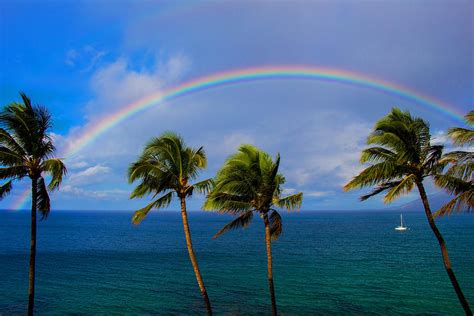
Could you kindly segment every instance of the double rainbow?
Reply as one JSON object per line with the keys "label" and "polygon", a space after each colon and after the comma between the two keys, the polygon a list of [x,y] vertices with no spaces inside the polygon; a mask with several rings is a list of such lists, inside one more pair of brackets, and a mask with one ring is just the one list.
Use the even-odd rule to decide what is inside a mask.
{"label": "double rainbow", "polygon": [[[390,82],[358,73],[339,69],[307,66],[271,66],[248,68],[216,73],[185,82],[177,86],[150,95],[123,107],[109,116],[103,118],[89,128],[62,153],[62,157],[70,157],[95,140],[107,131],[137,113],[166,101],[172,100],[187,95],[212,89],[249,82],[267,80],[288,80],[292,79],[301,80],[312,80],[330,82],[359,87],[372,90],[399,98],[436,111],[459,122],[463,121],[462,113],[453,106],[409,88]],[[12,205],[12,209],[22,209],[28,200],[29,194],[27,190]]]}

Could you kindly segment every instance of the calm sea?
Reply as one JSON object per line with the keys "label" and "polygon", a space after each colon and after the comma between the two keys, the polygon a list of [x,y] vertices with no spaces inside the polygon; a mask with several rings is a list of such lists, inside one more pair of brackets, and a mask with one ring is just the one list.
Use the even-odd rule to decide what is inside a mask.
{"label": "calm sea", "polygon": [[[439,248],[422,213],[404,213],[404,219],[410,228],[407,232],[396,232],[394,228],[399,222],[399,213],[393,212],[300,212],[284,216],[284,233],[274,245],[274,278],[279,312],[283,315],[323,315],[332,314],[385,315],[389,314],[462,315],[462,311],[442,264]],[[137,226],[130,224],[131,212],[64,212],[56,211],[38,227],[36,311],[39,315],[89,314],[203,314],[204,308],[187,254],[179,212],[156,211]],[[262,221],[257,216],[249,229],[230,232],[217,239],[211,237],[230,217],[196,211],[189,216],[193,241],[201,269],[215,313],[219,315],[267,315],[270,310],[266,276],[266,258]],[[0,211],[0,315],[25,314],[28,279],[29,216],[27,212],[12,212]],[[454,269],[469,301],[474,307],[474,215],[460,215],[438,220],[439,226],[446,239]]]}

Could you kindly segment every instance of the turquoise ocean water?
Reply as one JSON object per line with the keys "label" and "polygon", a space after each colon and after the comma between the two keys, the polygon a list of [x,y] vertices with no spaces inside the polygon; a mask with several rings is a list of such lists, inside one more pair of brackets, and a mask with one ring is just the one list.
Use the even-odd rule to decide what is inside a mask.
{"label": "turquoise ocean water", "polygon": [[[303,211],[284,216],[284,233],[273,245],[275,286],[279,312],[283,315],[317,315],[340,314],[369,315],[462,315],[462,311],[443,267],[437,243],[429,228],[423,213],[403,213],[410,230],[403,232],[393,231],[399,220],[399,213],[367,211],[341,212],[314,212]],[[52,213],[47,221],[39,223],[37,264],[36,311],[38,315],[89,314],[174,314],[197,315],[205,312],[187,253],[179,213],[168,211],[154,212],[139,227],[130,224],[131,212],[57,212]],[[266,259],[262,221],[257,216],[249,229],[230,232],[217,239],[210,238],[230,217],[192,211],[189,217],[194,246],[213,307],[216,315],[268,315],[270,310],[266,276]],[[25,314],[28,279],[29,216],[27,212],[0,211],[0,315]],[[461,215],[437,220],[446,239],[454,269],[469,301],[474,307],[474,215]]]}

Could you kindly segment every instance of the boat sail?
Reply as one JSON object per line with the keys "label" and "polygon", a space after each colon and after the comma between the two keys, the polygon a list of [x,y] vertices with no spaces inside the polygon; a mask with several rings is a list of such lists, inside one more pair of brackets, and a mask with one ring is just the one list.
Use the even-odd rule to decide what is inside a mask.
{"label": "boat sail", "polygon": [[407,230],[407,227],[403,225],[403,218],[401,213],[400,216],[400,226],[395,227],[395,230],[399,231],[403,231]]}

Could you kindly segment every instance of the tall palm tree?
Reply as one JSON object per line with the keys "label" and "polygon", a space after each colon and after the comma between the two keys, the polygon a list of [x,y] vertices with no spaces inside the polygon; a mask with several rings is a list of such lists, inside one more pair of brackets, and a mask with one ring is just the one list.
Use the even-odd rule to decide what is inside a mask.
{"label": "tall palm tree", "polygon": [[282,232],[282,218],[275,208],[278,207],[290,210],[301,207],[303,193],[296,194],[282,198],[282,192],[281,185],[285,183],[285,178],[278,172],[280,160],[280,155],[276,157],[275,161],[266,153],[251,145],[242,145],[236,154],[230,156],[217,174],[214,187],[208,195],[203,207],[207,210],[215,210],[220,213],[239,215],[236,219],[224,226],[214,237],[218,237],[225,232],[234,229],[248,227],[255,211],[263,220],[265,229],[265,236],[267,255],[269,288],[271,296],[272,310],[273,315],[277,315],[277,309],[274,290],[272,264],[271,241],[277,239]]}
{"label": "tall palm tree", "polygon": [[[474,206],[474,185],[473,181],[474,161],[474,152],[471,152],[458,150],[445,154],[442,160],[450,165],[448,169],[444,174],[435,176],[435,182],[436,184],[455,196],[453,199],[439,209],[434,215],[438,216],[450,215],[454,211],[461,211],[465,210],[470,211]],[[465,128],[458,127],[449,129],[448,134],[452,139],[454,144],[460,146],[466,146],[470,147],[474,146],[474,131],[472,128],[474,124],[474,109],[465,116],[466,122],[471,128]]]}
{"label": "tall palm tree", "polygon": [[[32,190],[31,223],[30,262],[29,266],[28,315],[32,315],[34,310],[35,277],[36,241],[37,209],[42,213],[42,220],[47,218],[50,211],[50,202],[48,190],[53,190],[58,188],[66,171],[66,167],[60,159],[52,158],[55,148],[49,133],[51,126],[51,117],[46,108],[39,106],[32,106],[30,99],[24,93],[20,93],[23,103],[13,103],[5,107],[0,113],[0,179],[10,179],[0,187],[0,199],[12,189],[12,181],[27,177],[31,179]],[[47,189],[44,179],[44,175],[49,175],[51,179]]]}
{"label": "tall palm tree", "polygon": [[208,315],[212,315],[211,305],[199,268],[193,248],[186,210],[186,199],[192,195],[194,191],[207,193],[212,184],[212,178],[192,184],[188,181],[197,178],[199,171],[206,167],[207,161],[203,147],[197,148],[187,147],[182,138],[175,133],[167,132],[157,138],[153,138],[145,147],[141,156],[138,160],[130,165],[128,174],[130,183],[140,181],[132,193],[131,198],[142,197],[153,193],[152,202],[143,208],[136,211],[132,219],[133,224],[139,224],[151,210],[166,207],[171,203],[173,196],[177,197],[180,201],[183,226],[189,255],[202,296],[204,300]]}
{"label": "tall palm tree", "polygon": [[414,187],[418,189],[430,227],[435,235],[440,246],[445,268],[462,306],[467,315],[472,315],[470,308],[452,269],[445,241],[434,220],[423,183],[424,178],[438,175],[444,166],[440,161],[442,156],[443,146],[430,144],[429,124],[420,118],[412,117],[409,112],[404,112],[394,107],[389,114],[377,122],[367,141],[367,145],[375,145],[362,151],[360,162],[371,164],[344,186],[344,191],[370,186],[376,186],[373,191],[361,197],[361,201],[385,191],[384,203],[389,203],[403,194],[409,193]]}

